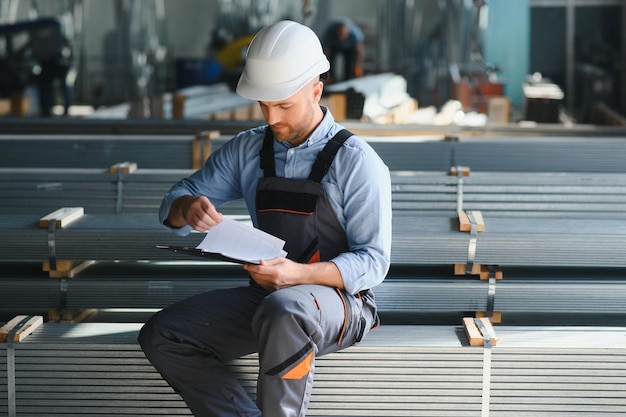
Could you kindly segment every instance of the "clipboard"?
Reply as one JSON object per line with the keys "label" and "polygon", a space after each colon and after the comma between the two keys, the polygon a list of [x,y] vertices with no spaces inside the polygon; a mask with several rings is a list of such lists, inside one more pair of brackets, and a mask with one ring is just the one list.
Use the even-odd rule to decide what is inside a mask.
{"label": "clipboard", "polygon": [[251,263],[255,264],[259,264],[259,261],[244,260],[236,258],[230,257],[221,253],[211,252],[205,251],[197,248],[181,246],[159,245],[154,246],[159,249],[168,250],[177,253],[188,254],[186,255],[201,257],[206,258],[212,260],[222,261],[240,264]]}

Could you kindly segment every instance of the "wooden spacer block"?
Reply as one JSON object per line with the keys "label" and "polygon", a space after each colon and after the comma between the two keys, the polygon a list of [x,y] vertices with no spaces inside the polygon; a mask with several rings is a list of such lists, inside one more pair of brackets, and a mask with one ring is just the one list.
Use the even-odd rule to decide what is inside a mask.
{"label": "wooden spacer block", "polygon": [[[35,330],[43,324],[43,316],[32,316],[16,333],[14,339],[15,342],[19,342],[23,340]],[[29,316],[24,315],[20,315],[15,317],[8,322],[0,328],[0,342],[7,342],[8,336],[10,331],[16,327],[21,321]]]}
{"label": "wooden spacer block", "polygon": [[464,317],[463,320],[463,325],[470,344],[470,346],[480,346],[484,343],[484,339],[481,333],[471,317]]}
{"label": "wooden spacer block", "polygon": [[184,94],[176,93],[172,97],[172,119],[185,119],[185,105],[186,97]]}
{"label": "wooden spacer block", "polygon": [[[488,280],[491,272],[489,269],[489,266],[485,265],[481,265],[481,270],[479,275],[481,280]],[[499,266],[492,266],[495,270],[495,276],[496,280],[501,280],[503,279],[503,275],[502,270]]]}
{"label": "wooden spacer block", "polygon": [[[454,274],[457,275],[466,275],[467,273],[467,264],[455,264],[454,267]],[[472,269],[470,272],[471,275],[479,275],[481,274],[482,266],[479,264],[473,264]]]}
{"label": "wooden spacer block", "polygon": [[113,165],[109,168],[109,172],[113,174],[117,174],[121,172],[125,174],[129,174],[137,170],[137,163],[133,162],[126,161],[126,162],[117,163]]}
{"label": "wooden spacer block", "polygon": [[[502,313],[498,311],[494,311],[491,318],[491,322],[495,324],[503,322],[502,321]],[[482,311],[478,311],[474,314],[476,318],[488,318],[486,312]]]}
{"label": "wooden spacer block", "polygon": [[449,175],[452,176],[459,176],[459,169],[462,176],[469,176],[471,172],[470,168],[461,166],[459,167],[454,166],[450,168]]}
{"label": "wooden spacer block", "polygon": [[73,278],[79,273],[90,266],[96,263],[92,260],[81,261],[59,260],[56,261],[56,270],[51,270],[49,260],[44,260],[42,263],[42,270],[49,273],[49,278]]}
{"label": "wooden spacer block", "polygon": [[[474,321],[474,318],[468,317],[463,318],[463,324],[471,347],[472,346],[484,346],[484,336]],[[487,318],[479,318],[487,330],[489,334],[492,346],[496,346],[498,340],[495,334],[495,332],[491,323]]]}
{"label": "wooden spacer block", "polygon": [[69,309],[64,311],[62,318],[59,309],[48,309],[48,321],[50,322],[57,323],[61,322],[66,323],[79,323],[81,322],[91,315],[96,313],[98,311],[95,309],[81,309],[75,310]]}
{"label": "wooden spacer block", "polygon": [[[463,210],[458,210],[458,215],[460,226],[460,231],[467,232],[471,231],[471,224],[468,214]],[[472,213],[476,221],[477,229],[478,232],[483,232],[485,227],[481,211],[473,210]]]}
{"label": "wooden spacer block", "polygon": [[206,139],[210,139],[208,140],[214,139],[218,139],[220,136],[220,131],[218,130],[205,130],[197,133],[195,137],[197,140]]}
{"label": "wooden spacer block", "polygon": [[209,156],[211,152],[211,144],[209,140],[219,138],[220,132],[216,130],[211,131],[202,131],[196,134],[195,139],[192,143],[192,169],[200,169],[204,164],[206,160]]}
{"label": "wooden spacer block", "polygon": [[53,212],[39,219],[39,226],[42,228],[48,228],[50,221],[54,219],[57,227],[64,227],[70,224],[77,219],[84,215],[84,207],[64,207]]}

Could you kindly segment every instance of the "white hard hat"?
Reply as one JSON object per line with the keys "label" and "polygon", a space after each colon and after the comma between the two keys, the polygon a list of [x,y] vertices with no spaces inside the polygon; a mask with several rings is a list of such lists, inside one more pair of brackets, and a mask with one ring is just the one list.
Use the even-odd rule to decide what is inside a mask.
{"label": "white hard hat", "polygon": [[245,67],[238,83],[236,90],[239,95],[257,101],[274,101],[286,99],[298,91],[314,78],[328,71],[331,65],[323,52],[320,40],[314,32],[308,27],[292,21],[280,21],[263,29],[255,36],[250,45],[247,53]]}

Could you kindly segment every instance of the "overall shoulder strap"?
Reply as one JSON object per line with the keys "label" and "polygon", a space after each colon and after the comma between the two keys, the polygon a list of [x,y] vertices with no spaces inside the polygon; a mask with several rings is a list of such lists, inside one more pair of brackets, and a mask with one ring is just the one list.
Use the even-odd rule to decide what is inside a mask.
{"label": "overall shoulder strap", "polygon": [[274,138],[273,133],[268,125],[264,137],[264,141],[262,147],[260,151],[260,167],[264,172],[265,177],[276,177],[275,169],[274,150],[273,144]]}
{"label": "overall shoulder strap", "polygon": [[323,149],[317,156],[308,179],[319,183],[328,171],[338,151],[347,139],[354,134],[346,129],[342,129],[330,140],[327,143]]}

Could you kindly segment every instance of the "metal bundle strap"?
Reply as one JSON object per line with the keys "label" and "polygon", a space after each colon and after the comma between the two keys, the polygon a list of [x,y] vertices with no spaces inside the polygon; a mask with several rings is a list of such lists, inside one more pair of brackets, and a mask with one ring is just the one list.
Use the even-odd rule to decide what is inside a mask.
{"label": "metal bundle strap", "polygon": [[124,176],[124,171],[121,165],[119,171],[118,169],[118,174],[116,182],[116,214],[122,213],[123,205]]}
{"label": "metal bundle strap", "polygon": [[47,236],[48,248],[48,257],[50,265],[50,271],[54,271],[57,269],[56,260],[56,239],[55,241],[56,233],[56,218],[51,218],[48,224],[48,232]]}
{"label": "metal bundle strap", "polygon": [[486,315],[489,320],[492,321],[494,312],[495,299],[496,287],[496,273],[495,269],[491,266],[489,266],[488,294],[487,295],[487,308]]}
{"label": "metal bundle strap", "polygon": [[470,222],[470,235],[468,247],[467,264],[466,273],[471,274],[473,269],[476,251],[477,242],[478,226],[477,222],[471,210],[466,212],[466,213]]}
{"label": "metal bundle strap", "polygon": [[484,324],[482,320],[475,318],[474,322],[482,334],[484,339],[483,362],[482,392],[481,399],[482,397],[481,410],[481,417],[489,417],[490,394],[491,384],[491,367],[492,345],[491,336],[489,331]]}
{"label": "metal bundle strap", "polygon": [[8,332],[7,339],[6,355],[7,359],[7,383],[8,405],[8,417],[16,417],[16,386],[15,382],[16,378],[15,369],[15,337],[17,333],[33,316],[27,316]]}

